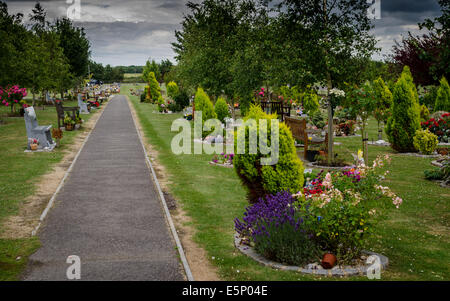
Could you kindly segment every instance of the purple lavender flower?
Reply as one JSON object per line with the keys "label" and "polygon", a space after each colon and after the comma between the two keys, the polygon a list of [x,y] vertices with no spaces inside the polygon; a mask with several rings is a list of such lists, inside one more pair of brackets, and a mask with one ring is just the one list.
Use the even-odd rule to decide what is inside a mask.
{"label": "purple lavender flower", "polygon": [[280,227],[286,224],[293,226],[295,230],[299,230],[302,223],[303,223],[303,219],[296,216],[295,211],[294,203],[296,199],[292,197],[291,193],[287,191],[277,193],[276,195],[269,195],[264,198],[260,198],[258,202],[246,208],[241,222],[237,217],[235,220],[235,228],[237,232],[243,235],[251,235],[254,240],[258,238],[258,236],[269,236],[268,227]]}

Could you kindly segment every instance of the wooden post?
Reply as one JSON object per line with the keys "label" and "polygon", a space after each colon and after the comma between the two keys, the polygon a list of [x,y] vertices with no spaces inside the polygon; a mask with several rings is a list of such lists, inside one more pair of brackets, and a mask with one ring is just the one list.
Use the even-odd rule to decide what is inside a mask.
{"label": "wooden post", "polygon": [[328,109],[327,107],[328,113],[328,164],[331,165],[333,158],[333,120],[332,105],[329,96],[328,97]]}

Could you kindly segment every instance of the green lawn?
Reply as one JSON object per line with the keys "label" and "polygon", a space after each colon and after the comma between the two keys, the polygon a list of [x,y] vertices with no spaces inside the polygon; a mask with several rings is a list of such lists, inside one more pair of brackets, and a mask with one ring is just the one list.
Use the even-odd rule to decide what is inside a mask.
{"label": "green lawn", "polygon": [[[145,135],[154,148],[159,152],[158,160],[167,170],[170,183],[169,188],[171,193],[180,203],[192,220],[191,226],[196,230],[195,241],[206,250],[211,263],[217,267],[221,277],[225,280],[294,280],[333,279],[308,276],[293,272],[275,270],[262,266],[238,252],[233,246],[234,218],[241,217],[247,204],[245,197],[246,193],[234,170],[209,165],[212,155],[174,155],[171,151],[171,139],[176,133],[169,132],[172,121],[182,116],[181,114],[165,115],[153,113],[156,109],[154,105],[139,102],[138,97],[129,95],[129,86],[122,85],[121,94],[127,94],[136,110]],[[388,147],[369,146],[370,160],[374,159],[378,154],[390,153],[393,157],[388,184],[404,201],[400,209],[389,211],[387,218],[376,227],[374,237],[368,244],[368,249],[372,249],[389,257],[390,263],[388,270],[382,273],[382,280],[450,280],[450,267],[449,212],[448,201],[450,197],[449,190],[423,178],[423,170],[431,168],[430,159],[411,157],[396,154]],[[337,138],[343,144],[335,147],[337,152],[351,161],[350,152],[356,153],[361,146],[361,137]],[[376,140],[377,136],[376,122],[371,122],[369,138]],[[353,277],[352,280],[367,280],[363,277]]]}
{"label": "green lawn", "polygon": [[[74,140],[74,136],[87,129],[83,128],[78,131],[64,132],[60,147],[51,152],[25,153],[27,142],[27,136],[23,117],[5,117],[6,113],[10,112],[10,108],[2,105],[0,109],[0,118],[3,122],[0,126],[0,176],[1,180],[0,185],[0,238],[2,230],[2,221],[7,217],[18,213],[21,205],[27,198],[35,192],[35,185],[39,180],[40,176],[51,170],[53,165],[61,161],[69,146]],[[39,239],[35,238],[11,239],[0,239],[0,280],[16,280],[26,263],[27,257],[39,247]],[[57,128],[57,119],[55,107],[46,107],[43,111],[41,106],[35,108],[39,125],[47,125],[52,124],[53,128]],[[65,102],[64,106],[77,106],[76,102]],[[93,115],[81,115],[85,122],[90,119]]]}

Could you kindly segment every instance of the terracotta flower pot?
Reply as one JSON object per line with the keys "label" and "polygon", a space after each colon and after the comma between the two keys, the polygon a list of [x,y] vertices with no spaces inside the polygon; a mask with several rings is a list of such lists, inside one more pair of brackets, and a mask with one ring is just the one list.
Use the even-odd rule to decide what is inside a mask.
{"label": "terracotta flower pot", "polygon": [[321,264],[324,269],[329,269],[333,268],[336,263],[337,259],[336,256],[330,253],[328,253],[323,256],[322,262]]}
{"label": "terracotta flower pot", "polygon": [[30,144],[31,151],[32,149],[33,151],[38,149],[38,144],[32,143],[34,144]]}

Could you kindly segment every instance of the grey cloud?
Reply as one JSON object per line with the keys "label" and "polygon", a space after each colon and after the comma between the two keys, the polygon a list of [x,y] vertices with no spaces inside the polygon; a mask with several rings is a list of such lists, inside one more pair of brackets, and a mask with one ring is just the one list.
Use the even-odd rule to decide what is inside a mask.
{"label": "grey cloud", "polygon": [[[187,0],[167,0],[163,1],[153,0],[81,0],[81,19],[76,24],[85,28],[92,45],[92,58],[104,64],[119,65],[142,65],[149,56],[157,60],[166,59],[173,59],[174,55],[170,43],[175,40],[174,31],[179,28],[182,17],[185,12]],[[427,18],[433,18],[441,14],[436,0],[381,0],[381,20],[374,20],[375,27],[372,31],[379,41],[378,46],[382,48],[382,52],[373,58],[380,59],[389,54],[394,44],[394,40],[399,40],[410,31],[414,34],[420,34],[417,24]],[[68,5],[64,0],[41,1],[50,20],[65,16]],[[12,13],[22,12],[26,20],[36,1],[30,0],[26,1],[20,0],[18,1],[6,1]]]}

